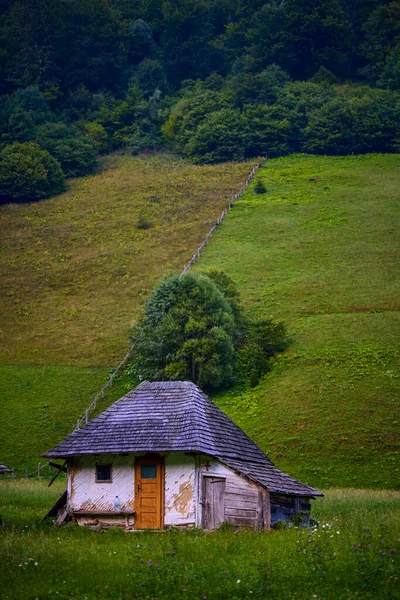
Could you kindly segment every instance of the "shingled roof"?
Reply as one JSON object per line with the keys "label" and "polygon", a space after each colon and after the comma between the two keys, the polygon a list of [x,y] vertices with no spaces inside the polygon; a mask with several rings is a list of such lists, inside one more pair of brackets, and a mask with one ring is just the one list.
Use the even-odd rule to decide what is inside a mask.
{"label": "shingled roof", "polygon": [[11,469],[10,469],[3,464],[0,463],[0,474],[11,473],[14,471]]}
{"label": "shingled roof", "polygon": [[271,461],[253,441],[192,382],[181,382],[143,382],[87,424],[81,429],[77,429],[58,445],[44,454],[45,457],[66,458],[72,456],[111,453],[150,452],[200,452],[216,458],[225,464],[273,492],[305,496],[318,496],[323,495],[313,488],[294,479],[277,469]]}

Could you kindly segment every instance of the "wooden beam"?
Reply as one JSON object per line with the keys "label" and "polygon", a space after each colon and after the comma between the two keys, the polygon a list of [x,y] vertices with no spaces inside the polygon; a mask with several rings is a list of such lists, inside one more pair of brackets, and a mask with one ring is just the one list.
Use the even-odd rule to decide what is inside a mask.
{"label": "wooden beam", "polygon": [[50,461],[49,462],[49,466],[50,466],[66,473],[67,471],[66,465],[67,461],[68,460],[65,460],[63,465],[61,465],[54,463]]}
{"label": "wooden beam", "polygon": [[49,488],[61,472],[67,472],[67,467],[66,469],[67,460],[66,462],[65,460],[64,465],[60,465],[53,463],[49,462],[49,465],[53,467],[58,469],[58,470],[53,477],[50,482],[48,486]]}

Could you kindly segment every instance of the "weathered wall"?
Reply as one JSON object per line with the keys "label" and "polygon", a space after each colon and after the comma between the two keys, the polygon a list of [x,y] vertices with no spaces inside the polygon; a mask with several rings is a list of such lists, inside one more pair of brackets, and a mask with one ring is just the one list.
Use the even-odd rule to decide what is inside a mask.
{"label": "weathered wall", "polygon": [[165,460],[165,513],[164,522],[165,526],[194,526],[196,522],[195,489],[196,487],[195,474],[195,457],[192,455],[187,455],[183,453],[171,453],[166,455]]}
{"label": "weathered wall", "polygon": [[[120,500],[122,512],[134,512],[134,474],[135,455],[131,454],[127,456],[109,455],[92,456],[75,458],[68,469],[68,508],[72,511],[97,511],[101,512],[114,511],[114,501],[117,494]],[[165,526],[192,526],[196,524],[196,513],[195,498],[197,494],[195,471],[195,457],[184,453],[170,453],[165,456],[165,507],[164,522]],[[95,478],[95,464],[112,464],[112,483],[96,483]],[[115,516],[102,516],[100,520],[106,523],[124,524],[134,525],[134,516],[127,518]],[[93,517],[80,516],[78,522],[83,523],[90,521]]]}
{"label": "weathered wall", "polygon": [[[269,502],[268,493],[258,486],[244,477],[239,475],[229,468],[209,457],[202,456],[200,463],[200,478],[207,476],[223,477],[226,481],[225,490],[225,521],[234,526],[257,528],[265,527],[269,527]],[[202,499],[200,498],[197,522],[198,526],[202,526]],[[199,484],[199,490],[201,490],[201,484]]]}
{"label": "weathered wall", "polygon": [[[101,455],[97,457],[92,456],[75,458],[72,465],[68,468],[69,490],[69,509],[87,511],[97,510],[102,511],[113,511],[115,495],[119,497],[122,511],[133,511],[134,507],[134,456]],[[95,464],[112,464],[112,483],[95,483]]]}

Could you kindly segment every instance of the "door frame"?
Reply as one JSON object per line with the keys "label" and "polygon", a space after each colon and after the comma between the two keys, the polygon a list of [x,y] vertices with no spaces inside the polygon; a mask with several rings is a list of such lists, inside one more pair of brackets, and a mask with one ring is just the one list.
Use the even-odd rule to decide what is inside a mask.
{"label": "door frame", "polygon": [[143,464],[157,464],[157,469],[159,477],[159,488],[158,490],[160,502],[160,529],[164,529],[165,504],[164,500],[165,482],[165,457],[158,455],[151,455],[147,454],[142,456],[138,456],[135,458],[134,473],[134,504],[135,516],[134,527],[138,528],[136,524],[138,502],[137,499],[138,482],[140,479],[140,466]]}

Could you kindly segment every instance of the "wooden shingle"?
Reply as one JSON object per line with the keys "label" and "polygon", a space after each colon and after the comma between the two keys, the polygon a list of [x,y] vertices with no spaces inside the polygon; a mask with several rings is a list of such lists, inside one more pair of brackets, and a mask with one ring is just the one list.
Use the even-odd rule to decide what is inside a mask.
{"label": "wooden shingle", "polygon": [[318,496],[323,495],[315,489],[296,480],[276,468],[271,461],[253,441],[192,382],[181,382],[143,382],[83,427],[75,431],[59,444],[44,454],[45,457],[62,458],[83,455],[143,452],[196,452],[212,456],[272,492],[304,496]]}

